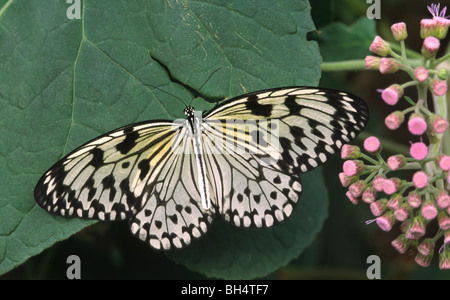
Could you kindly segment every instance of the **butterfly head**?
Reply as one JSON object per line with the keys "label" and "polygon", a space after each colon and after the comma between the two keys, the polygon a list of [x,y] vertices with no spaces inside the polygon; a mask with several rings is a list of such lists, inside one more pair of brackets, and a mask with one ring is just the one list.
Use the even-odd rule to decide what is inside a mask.
{"label": "butterfly head", "polygon": [[188,119],[192,119],[194,116],[195,109],[191,106],[187,106],[184,110],[184,113],[185,115]]}

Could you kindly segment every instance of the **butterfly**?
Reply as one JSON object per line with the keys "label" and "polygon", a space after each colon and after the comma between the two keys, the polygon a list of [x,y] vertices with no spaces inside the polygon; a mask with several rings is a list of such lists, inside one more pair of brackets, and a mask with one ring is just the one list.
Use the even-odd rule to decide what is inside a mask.
{"label": "butterfly", "polygon": [[220,102],[211,111],[201,113],[189,105],[183,110],[186,118],[174,121],[156,120],[141,122],[124,126],[93,139],[71,152],[50,168],[39,180],[34,191],[35,200],[45,211],[65,217],[75,217],[108,221],[127,220],[132,234],[156,249],[182,248],[206,233],[215,216],[219,214],[228,222],[240,227],[267,228],[288,218],[292,213],[302,194],[300,174],[311,170],[322,164],[345,144],[351,142],[366,126],[369,116],[368,105],[357,96],[341,91],[315,87],[284,87],[253,92]]}

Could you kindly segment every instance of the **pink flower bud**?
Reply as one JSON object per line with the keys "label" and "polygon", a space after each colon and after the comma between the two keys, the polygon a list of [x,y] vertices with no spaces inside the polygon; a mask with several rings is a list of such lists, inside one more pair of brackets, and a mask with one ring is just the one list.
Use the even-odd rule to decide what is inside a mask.
{"label": "pink flower bud", "polygon": [[419,114],[413,113],[415,114],[411,114],[411,115],[408,122],[408,130],[414,135],[421,135],[425,132],[427,128],[427,124],[425,120],[421,114]]}
{"label": "pink flower bud", "polygon": [[390,45],[380,37],[378,36],[376,36],[373,41],[369,48],[370,51],[376,54],[381,56],[385,56],[389,54],[390,49]]}
{"label": "pink flower bud", "polygon": [[347,187],[358,179],[356,178],[358,177],[354,176],[350,177],[348,176],[343,172],[341,172],[340,174],[339,172],[339,177],[341,184],[343,187]]}
{"label": "pink flower bud", "polygon": [[381,58],[373,56],[369,55],[370,56],[366,56],[365,61],[365,69],[370,70],[377,70],[379,69],[379,65],[380,59]]}
{"label": "pink flower bud", "polygon": [[415,69],[415,79],[419,81],[419,82],[423,82],[427,80],[429,75],[429,74],[428,70],[424,67],[422,66],[420,66]]}
{"label": "pink flower bud", "polygon": [[401,188],[402,184],[401,180],[398,178],[391,178],[386,180],[385,180],[383,184],[383,190],[386,194],[391,195],[398,191]]}
{"label": "pink flower bud", "polygon": [[358,160],[348,160],[344,162],[343,166],[343,170],[346,176],[353,176],[358,174],[362,171],[364,170],[364,164],[362,161]]}
{"label": "pink flower bud", "polygon": [[410,245],[410,241],[407,239],[406,238],[404,234],[400,234],[396,239],[391,242],[391,244],[399,253],[404,254],[409,249]]}
{"label": "pink flower bud", "polygon": [[428,177],[425,172],[421,171],[417,171],[413,176],[413,183],[416,188],[423,188],[427,186],[428,181]]}
{"label": "pink flower bud", "polygon": [[436,159],[437,162],[439,166],[442,170],[446,171],[450,170],[450,156],[444,155],[446,154],[440,154]]}
{"label": "pink flower bud", "polygon": [[366,187],[366,185],[363,180],[359,180],[349,186],[349,192],[356,198],[360,197],[365,189]]}
{"label": "pink flower bud", "polygon": [[441,270],[445,270],[450,269],[450,247],[444,247],[444,250],[440,253],[439,258],[439,267]]}
{"label": "pink flower bud", "polygon": [[446,231],[444,233],[444,244],[446,244],[446,245],[450,244],[450,230]]}
{"label": "pink flower bud", "polygon": [[435,20],[431,19],[423,19],[422,18],[421,23],[420,35],[422,39],[427,38],[425,37],[435,36],[436,32],[436,29],[437,25]]}
{"label": "pink flower bud", "polygon": [[399,194],[393,194],[389,199],[387,203],[387,207],[391,210],[395,211],[396,210],[399,208],[402,201],[403,200],[401,195]]}
{"label": "pink flower bud", "polygon": [[435,114],[428,118],[432,126],[433,132],[440,134],[440,133],[444,133],[448,126],[448,122],[444,118],[437,114]]}
{"label": "pink flower bud", "polygon": [[420,194],[414,191],[413,191],[408,194],[408,203],[412,208],[416,208],[420,207],[421,203],[422,203],[421,199]]}
{"label": "pink flower bud", "polygon": [[387,163],[390,169],[392,170],[396,170],[400,168],[406,164],[406,157],[400,154],[396,154],[398,155],[391,156],[388,158]]}
{"label": "pink flower bud", "polygon": [[374,177],[373,184],[374,189],[379,192],[383,191],[383,185],[386,178],[384,175],[378,175]]}
{"label": "pink flower bud", "polygon": [[381,96],[384,101],[388,104],[391,105],[395,105],[398,101],[403,95],[404,92],[402,87],[398,84],[394,84],[383,90]]}
{"label": "pink flower bud", "polygon": [[440,43],[438,39],[434,37],[430,36],[428,37],[426,37],[423,43],[422,49],[422,53],[426,58],[430,58],[434,57],[439,49],[440,45]]}
{"label": "pink flower bud", "polygon": [[341,150],[341,158],[344,159],[355,159],[360,157],[361,156],[361,152],[359,147],[357,146],[346,144],[344,144]]}
{"label": "pink flower bud", "polygon": [[393,225],[395,224],[396,220],[392,212],[389,211],[380,217],[379,216],[376,220],[377,225],[384,231],[386,231],[386,232],[391,230]]}
{"label": "pink flower bud", "polygon": [[347,197],[352,203],[353,204],[355,205],[359,203],[359,198],[353,196],[351,192],[349,191],[347,191],[346,195]]}
{"label": "pink flower bud", "polygon": [[425,219],[430,220],[434,219],[437,215],[438,211],[434,204],[431,201],[427,200],[423,203],[423,204],[421,208],[421,214]]}
{"label": "pink flower bud", "polygon": [[375,216],[379,216],[386,210],[387,206],[387,199],[380,199],[370,204],[370,209],[373,215]]}
{"label": "pink flower bud", "polygon": [[429,255],[430,256],[425,256],[420,253],[417,253],[415,257],[415,261],[419,266],[424,267],[429,267],[431,263],[433,256],[433,254]]}
{"label": "pink flower bud", "polygon": [[442,96],[446,94],[448,87],[446,82],[441,80],[435,79],[434,78],[431,82],[431,89],[433,93],[434,94],[438,96]]}
{"label": "pink flower bud", "polygon": [[366,203],[370,204],[374,202],[375,201],[377,192],[376,191],[373,187],[369,187],[363,192],[362,196],[362,200]]}
{"label": "pink flower bud", "polygon": [[420,142],[415,142],[417,143],[413,143],[410,148],[410,154],[414,159],[421,160],[425,159],[428,153],[428,148],[424,143]]}
{"label": "pink flower bud", "polygon": [[445,212],[444,211],[440,211],[438,214],[437,218],[439,226],[440,229],[445,230],[449,230],[450,228],[450,219],[449,215]]}
{"label": "pink flower bud", "polygon": [[431,255],[433,253],[435,245],[435,242],[430,238],[426,238],[422,240],[418,246],[417,249],[422,255],[427,256]]}
{"label": "pink flower bud", "polygon": [[435,36],[440,39],[442,39],[446,36],[448,29],[450,25],[450,20],[446,19],[450,16],[446,16],[446,13],[447,7],[444,7],[440,12],[440,4],[431,4],[431,6],[427,6],[428,9],[433,16],[433,19],[436,23],[436,29]]}
{"label": "pink flower bud", "polygon": [[425,220],[421,216],[417,216],[415,217],[414,217],[405,235],[407,239],[417,239],[421,237],[425,234]]}
{"label": "pink flower bud", "polygon": [[407,32],[406,28],[406,24],[404,22],[400,22],[400,23],[393,24],[391,27],[391,29],[393,36],[396,41],[402,41],[406,39],[408,35]]}
{"label": "pink flower bud", "polygon": [[388,74],[397,72],[399,68],[399,64],[398,63],[395,59],[387,58],[384,57],[380,59],[379,65],[379,69],[380,73],[384,74]]}
{"label": "pink flower bud", "polygon": [[396,129],[403,123],[404,119],[404,114],[400,111],[396,111],[392,113],[385,118],[385,124],[389,129],[394,130]]}
{"label": "pink flower bud", "polygon": [[437,204],[439,208],[444,209],[450,205],[450,197],[446,191],[444,190],[440,190],[442,191],[437,192],[435,196],[436,200],[436,204]]}
{"label": "pink flower bud", "polygon": [[394,215],[397,220],[402,222],[406,220],[409,216],[408,208],[407,205],[403,204],[398,208],[398,209],[394,211]]}
{"label": "pink flower bud", "polygon": [[379,152],[381,149],[381,145],[379,139],[373,136],[366,138],[364,142],[364,149],[368,152],[373,154]]}

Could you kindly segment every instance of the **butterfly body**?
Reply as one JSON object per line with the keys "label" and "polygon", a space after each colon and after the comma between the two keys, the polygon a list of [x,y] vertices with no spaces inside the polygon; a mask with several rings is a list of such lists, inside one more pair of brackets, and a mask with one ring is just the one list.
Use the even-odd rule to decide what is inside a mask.
{"label": "butterfly body", "polygon": [[323,163],[345,143],[350,142],[366,125],[368,118],[368,109],[366,104],[356,96],[339,91],[310,87],[287,87],[256,92],[236,97],[218,104],[214,109],[202,114],[189,106],[184,110],[186,119],[174,121],[155,120],[128,125],[105,134],[81,146],[63,158],[46,172],[37,183],[34,194],[38,204],[49,212],[66,217],[76,217],[104,220],[128,220],[132,234],[157,249],[182,248],[204,234],[216,214],[222,215],[225,220],[237,226],[262,228],[271,226],[288,218],[299,200],[302,192],[300,174],[308,171]]}

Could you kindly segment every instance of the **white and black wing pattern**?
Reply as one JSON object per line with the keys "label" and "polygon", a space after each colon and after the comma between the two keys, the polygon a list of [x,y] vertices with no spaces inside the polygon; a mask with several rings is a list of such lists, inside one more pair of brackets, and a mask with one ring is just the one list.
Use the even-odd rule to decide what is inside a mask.
{"label": "white and black wing pattern", "polygon": [[368,108],[364,101],[353,95],[339,91],[319,88],[297,87],[289,87],[256,92],[232,99],[223,103],[205,115],[203,124],[206,152],[211,154],[204,156],[207,162],[209,179],[218,210],[226,220],[238,226],[251,227],[268,227],[289,217],[302,192],[300,173],[306,172],[322,164],[345,144],[354,139],[366,126],[369,116]]}
{"label": "white and black wing pattern", "polygon": [[182,125],[167,121],[155,121],[129,125],[101,136],[87,143],[70,153],[49,169],[41,178],[35,187],[34,194],[37,203],[48,212],[66,217],[76,217],[111,221],[129,219],[130,227],[133,234],[158,249],[169,248],[173,245],[179,248],[190,243],[192,238],[197,238],[206,232],[207,225],[212,221],[213,210],[206,211],[200,208],[201,199],[195,189],[198,185],[187,167],[192,163],[188,155],[179,155],[180,151],[171,151],[180,147],[187,147],[186,128]]}
{"label": "white and black wing pattern", "polygon": [[132,124],[107,133],[81,146],[66,156],[49,169],[37,183],[34,193],[37,203],[48,212],[67,217],[77,217],[110,221],[127,219],[133,235],[157,249],[182,248],[206,232],[216,212],[235,225],[246,227],[268,227],[289,217],[303,192],[299,174],[310,170],[322,164],[344,144],[355,138],[366,126],[368,119],[368,106],[358,97],[343,92],[319,88],[289,87],[255,92],[224,101],[206,114],[196,116],[192,107],[184,109],[187,119],[181,122],[153,121]]}

